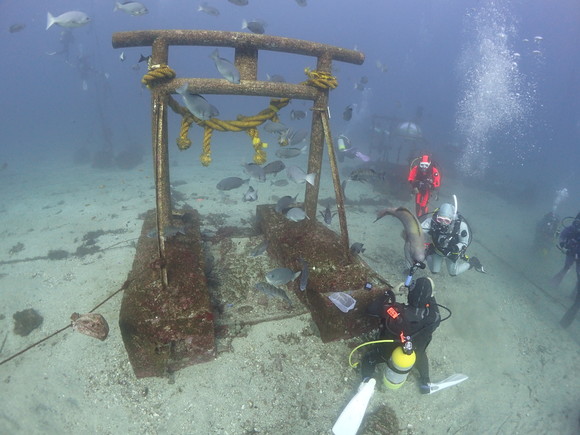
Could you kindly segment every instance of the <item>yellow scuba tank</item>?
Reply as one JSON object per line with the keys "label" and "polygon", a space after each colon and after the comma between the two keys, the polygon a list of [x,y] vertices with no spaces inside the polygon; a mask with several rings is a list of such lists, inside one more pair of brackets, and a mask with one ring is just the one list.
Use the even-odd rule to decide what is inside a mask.
{"label": "yellow scuba tank", "polygon": [[393,389],[398,389],[403,385],[416,360],[416,355],[413,349],[411,341],[405,341],[403,345],[396,347],[392,353],[387,363],[387,366],[384,372],[383,381],[386,387]]}

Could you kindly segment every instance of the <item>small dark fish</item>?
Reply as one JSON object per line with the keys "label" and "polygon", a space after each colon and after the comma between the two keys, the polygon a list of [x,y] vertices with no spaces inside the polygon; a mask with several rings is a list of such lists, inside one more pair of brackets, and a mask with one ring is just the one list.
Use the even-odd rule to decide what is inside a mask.
{"label": "small dark fish", "polygon": [[291,158],[296,157],[302,154],[306,153],[307,147],[305,144],[303,148],[289,147],[279,148],[275,153],[277,157],[284,158]]}
{"label": "small dark fish", "polygon": [[306,7],[307,5],[307,0],[295,0],[298,5],[302,7]]}
{"label": "small dark fish", "polygon": [[9,32],[12,33],[16,33],[22,30],[26,27],[26,25],[21,23],[16,23],[18,24],[14,24],[9,27]]}
{"label": "small dark fish", "polygon": [[306,116],[306,112],[302,110],[291,110],[290,114],[290,118],[293,120],[300,120],[305,118]]}
{"label": "small dark fish", "polygon": [[249,179],[245,179],[245,180],[238,177],[228,177],[226,178],[221,180],[216,186],[218,190],[226,191],[234,189],[239,187],[245,183],[249,182]]}
{"label": "small dark fish", "polygon": [[332,213],[328,204],[323,212],[322,210],[320,213],[320,214],[323,218],[324,222],[328,225],[330,225],[332,223],[332,219],[336,212]]}
{"label": "small dark fish", "polygon": [[302,267],[300,278],[300,283],[299,287],[301,291],[305,291],[307,287],[308,280],[309,274],[309,266],[308,262],[301,258],[298,260],[300,260]]}
{"label": "small dark fish", "polygon": [[345,109],[343,113],[343,118],[345,121],[349,121],[352,119],[353,107],[352,105],[348,105]]}
{"label": "small dark fish", "polygon": [[231,3],[235,5],[241,6],[245,6],[248,5],[248,0],[227,0]]}
{"label": "small dark fish", "polygon": [[352,244],[350,248],[350,252],[353,254],[357,254],[364,253],[365,251],[364,244],[357,242],[356,242]]}
{"label": "small dark fish", "polygon": [[283,213],[284,214],[290,207],[291,209],[291,205],[295,203],[297,198],[298,194],[294,197],[289,196],[285,196],[279,199],[275,207],[275,211],[279,213]]}
{"label": "small dark fish", "polygon": [[248,21],[244,19],[243,22],[242,26],[242,30],[247,29],[256,34],[264,34],[265,32],[265,26],[266,28],[267,24],[265,21],[257,19]]}
{"label": "small dark fish", "polygon": [[368,84],[368,77],[366,76],[362,76],[359,81],[359,83],[364,84]]}
{"label": "small dark fish", "polygon": [[286,179],[280,179],[272,181],[271,180],[271,184],[272,186],[281,187],[289,185],[289,181]]}
{"label": "small dark fish", "polygon": [[261,255],[266,252],[269,243],[266,239],[249,252],[249,256],[252,257],[256,257]]}
{"label": "small dark fish", "polygon": [[[166,239],[174,237],[179,234],[183,234],[184,235],[186,234],[185,227],[181,226],[182,227],[171,226],[171,225],[164,228],[163,233],[164,238]],[[157,237],[157,229],[155,228],[147,233],[147,237],[149,238],[153,238]]]}
{"label": "small dark fish", "polygon": [[252,202],[257,200],[258,198],[258,194],[256,190],[251,186],[249,186],[249,188],[245,194],[243,196],[242,200],[245,202]]}
{"label": "small dark fish", "polygon": [[279,297],[287,301],[290,306],[292,303],[285,291],[273,285],[266,282],[260,282],[255,285],[255,289],[261,292],[270,297]]}
{"label": "small dark fish", "polygon": [[384,180],[386,174],[382,173],[379,173],[374,170],[370,168],[361,168],[353,170],[349,176],[348,181],[368,182],[372,180],[379,179]]}
{"label": "small dark fish", "polygon": [[484,269],[484,268],[481,262],[477,257],[473,256],[472,255],[469,259],[470,268],[474,268],[477,272],[483,273],[487,273]]}
{"label": "small dark fish", "polygon": [[138,63],[147,62],[149,62],[149,60],[151,57],[151,55],[145,56],[141,54],[140,53],[140,57]]}
{"label": "small dark fish", "polygon": [[288,138],[289,145],[297,145],[302,142],[303,142],[306,137],[308,136],[309,132],[309,131],[305,129],[295,130],[290,131],[287,135],[287,140]]}
{"label": "small dark fish", "polygon": [[280,160],[276,160],[269,163],[265,166],[263,168],[264,174],[277,174],[286,168],[285,164]]}

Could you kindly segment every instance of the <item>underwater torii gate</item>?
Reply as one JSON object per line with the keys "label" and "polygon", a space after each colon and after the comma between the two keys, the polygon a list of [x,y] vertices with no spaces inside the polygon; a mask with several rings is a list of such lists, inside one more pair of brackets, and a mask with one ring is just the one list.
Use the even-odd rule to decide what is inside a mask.
{"label": "underwater torii gate", "polygon": [[[146,77],[159,75],[160,79],[149,85],[151,93],[153,151],[156,189],[156,211],[154,225],[150,213],[143,227],[132,270],[126,283],[119,323],[130,361],[137,376],[159,376],[197,362],[209,361],[215,354],[214,319],[207,289],[197,211],[189,215],[190,228],[197,226],[197,232],[165,240],[164,231],[172,222],[168,150],[167,108],[180,109],[170,95],[186,83],[191,93],[238,95],[313,100],[309,159],[307,173],[317,173],[315,185],[306,184],[304,213],[310,218],[297,224],[276,213],[270,205],[258,205],[256,214],[263,220],[264,232],[273,239],[268,248],[270,255],[281,263],[296,261],[299,256],[314,262],[307,290],[296,295],[308,306],[324,341],[350,336],[370,328],[361,306],[385,290],[386,282],[361,261],[350,255],[343,198],[329,124],[329,87],[316,86],[311,83],[292,84],[257,80],[259,50],[265,50],[317,57],[316,74],[333,79],[331,69],[333,60],[362,65],[365,56],[360,52],[318,43],[275,36],[233,32],[198,30],[152,30],[114,33],[112,40],[114,48],[152,46],[152,52]],[[235,65],[240,73],[240,84],[235,84],[221,78],[175,78],[175,73],[164,76],[163,70],[168,70],[169,46],[192,46],[231,47],[235,49]],[[335,233],[317,222],[316,213],[325,140],[327,142],[341,231],[339,241]],[[347,291],[357,292],[357,309],[345,315],[328,302],[328,292]],[[146,238],[147,229],[157,228],[157,239]],[[300,248],[292,242],[302,238]],[[309,226],[309,233],[305,235],[304,226]]]}

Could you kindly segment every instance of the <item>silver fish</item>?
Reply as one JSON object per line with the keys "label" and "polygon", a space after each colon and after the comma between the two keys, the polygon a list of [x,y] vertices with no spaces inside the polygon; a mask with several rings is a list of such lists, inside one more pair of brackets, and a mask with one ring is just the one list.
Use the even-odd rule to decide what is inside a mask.
{"label": "silver fish", "polygon": [[266,274],[266,280],[269,284],[277,286],[286,284],[296,279],[301,273],[301,271],[295,272],[288,268],[275,268]]}
{"label": "silver fish", "polygon": [[210,56],[213,60],[217,69],[222,76],[223,77],[230,82],[236,84],[240,84],[240,74],[236,67],[228,60],[219,56],[219,52],[217,47]]}
{"label": "silver fish", "polygon": [[249,188],[243,196],[242,200],[245,202],[252,202],[257,200],[258,198],[258,194],[256,190],[251,186],[249,186]]}
{"label": "silver fish", "polygon": [[47,22],[46,31],[55,24],[65,28],[73,28],[80,27],[89,23],[91,19],[88,15],[83,12],[77,11],[69,11],[55,17],[49,12],[47,14]]}
{"label": "silver fish", "polygon": [[275,74],[271,76],[268,74],[266,74],[267,78],[267,81],[275,82],[280,83],[284,83],[286,82],[285,78],[281,75],[279,74]]}
{"label": "silver fish", "polygon": [[273,186],[281,187],[286,186],[290,183],[289,182],[287,179],[280,179],[278,180],[274,180],[269,183]]}
{"label": "silver fish", "polygon": [[375,222],[385,216],[390,215],[397,217],[402,223],[405,230],[405,244],[404,249],[407,260],[412,264],[419,262],[420,263],[424,263],[425,259],[425,243],[424,234],[420,222],[414,214],[405,207],[400,207],[396,209],[392,208],[384,209],[378,213]]}
{"label": "silver fish", "polygon": [[295,207],[288,210],[285,214],[286,218],[292,221],[297,222],[304,220],[307,216],[302,208]]}
{"label": "silver fish", "polygon": [[292,303],[285,291],[266,282],[260,282],[255,285],[255,289],[263,293],[268,296],[275,297],[279,297],[287,301],[290,306]]}
{"label": "silver fish", "polygon": [[227,0],[231,3],[235,5],[241,6],[245,6],[248,5],[248,0]]}
{"label": "silver fish", "polygon": [[307,145],[305,145],[302,148],[288,147],[279,148],[275,153],[277,157],[284,158],[291,158],[296,157],[300,155],[305,154],[307,149]]}
{"label": "silver fish", "polygon": [[148,10],[142,3],[134,1],[128,1],[121,3],[117,1],[113,11],[121,10],[126,13],[134,16],[138,16],[147,14]]}
{"label": "silver fish", "polygon": [[300,260],[302,267],[300,278],[300,282],[299,287],[301,291],[305,291],[307,287],[308,280],[309,274],[309,265],[307,261],[306,261],[302,258],[298,259]]}
{"label": "silver fish", "polygon": [[238,177],[228,177],[226,178],[221,180],[216,186],[218,190],[226,191],[234,189],[239,187],[245,183],[250,181],[248,180],[250,179],[245,179],[245,180]]}
{"label": "silver fish", "polygon": [[180,94],[183,98],[184,103],[190,112],[199,119],[206,120],[219,115],[219,111],[202,96],[198,94],[193,94],[188,91],[188,85],[184,83],[184,85],[176,89],[176,92]]}
{"label": "silver fish", "polygon": [[301,184],[307,182],[313,186],[315,185],[316,173],[306,174],[302,169],[298,167],[293,165],[286,168],[287,175],[288,179],[296,183]]}
{"label": "silver fish", "polygon": [[202,2],[198,7],[198,12],[203,12],[209,15],[214,16],[219,16],[220,14],[219,10],[215,7],[211,6],[206,2]]}
{"label": "silver fish", "polygon": [[263,126],[264,130],[270,133],[279,133],[286,132],[289,128],[285,125],[283,123],[277,122],[268,121]]}

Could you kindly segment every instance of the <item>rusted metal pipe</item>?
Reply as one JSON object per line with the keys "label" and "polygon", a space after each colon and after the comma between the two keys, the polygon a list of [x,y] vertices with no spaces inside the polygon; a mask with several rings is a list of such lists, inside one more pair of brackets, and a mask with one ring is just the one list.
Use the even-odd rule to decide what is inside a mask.
{"label": "rusted metal pipe", "polygon": [[333,60],[360,65],[364,62],[364,54],[357,51],[314,42],[289,38],[270,35],[261,35],[248,33],[202,30],[144,30],[142,31],[118,32],[113,34],[112,41],[113,48],[117,48],[151,46],[155,39],[162,38],[170,45],[181,45],[227,47],[275,51],[318,57],[323,56],[330,56]]}

